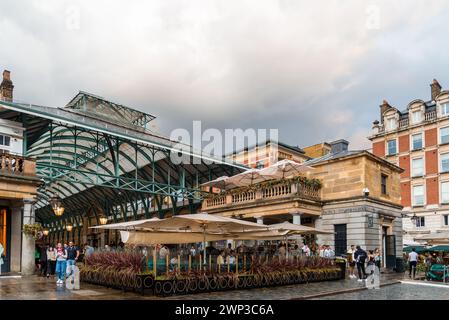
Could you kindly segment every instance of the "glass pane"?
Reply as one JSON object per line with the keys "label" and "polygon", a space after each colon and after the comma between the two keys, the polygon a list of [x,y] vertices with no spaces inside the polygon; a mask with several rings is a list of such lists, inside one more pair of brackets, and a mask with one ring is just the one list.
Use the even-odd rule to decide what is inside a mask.
{"label": "glass pane", "polygon": [[10,137],[9,136],[5,136],[4,138],[4,142],[5,146],[10,146]]}
{"label": "glass pane", "polygon": [[449,154],[443,154],[445,155],[441,155],[441,171],[445,172],[448,171],[449,171]]}
{"label": "glass pane", "polygon": [[442,143],[448,143],[449,141],[449,127],[445,127],[447,128],[443,128],[440,130],[441,142]]}
{"label": "glass pane", "polygon": [[0,145],[4,145],[4,136],[2,135],[0,135]]}

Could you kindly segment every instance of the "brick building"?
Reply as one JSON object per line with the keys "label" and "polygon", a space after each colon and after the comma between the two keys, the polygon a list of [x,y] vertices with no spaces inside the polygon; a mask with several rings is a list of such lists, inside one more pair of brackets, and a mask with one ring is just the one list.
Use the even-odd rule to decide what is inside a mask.
{"label": "brick building", "polygon": [[449,91],[443,89],[436,79],[430,84],[431,98],[427,101],[417,99],[412,101],[407,105],[406,109],[402,111],[385,101],[380,106],[380,121],[373,121],[373,133],[369,138],[372,142],[373,153],[395,164],[404,169],[400,179],[401,197],[404,214],[408,217],[403,220],[404,234],[404,241],[419,240],[420,235],[447,230],[449,226]]}

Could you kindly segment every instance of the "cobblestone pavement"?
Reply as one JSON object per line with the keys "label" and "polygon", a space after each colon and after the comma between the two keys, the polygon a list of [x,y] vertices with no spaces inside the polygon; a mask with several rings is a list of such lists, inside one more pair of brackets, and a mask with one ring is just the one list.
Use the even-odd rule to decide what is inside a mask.
{"label": "cobblestone pavement", "polygon": [[344,293],[312,299],[315,300],[319,299],[322,300],[449,300],[449,285],[437,285],[426,283],[414,281],[415,282],[394,284],[376,289],[366,290],[348,293]]}
{"label": "cobblestone pavement", "polygon": [[[315,283],[246,290],[237,290],[189,295],[177,296],[166,298],[157,297],[150,295],[142,296],[132,292],[122,292],[122,291],[84,283],[81,283],[81,290],[69,290],[63,287],[57,287],[54,279],[35,276],[30,277],[6,278],[0,277],[0,300],[16,299],[21,300],[59,299],[64,300],[114,300],[118,299],[133,300],[139,300],[146,299],[151,300],[164,299],[187,300],[185,299],[212,300],[276,300],[299,299],[311,298],[317,295],[335,294],[335,293],[361,289],[365,288],[364,284],[351,279]],[[381,284],[386,284],[395,282],[402,278],[402,275],[394,274],[381,275]]]}

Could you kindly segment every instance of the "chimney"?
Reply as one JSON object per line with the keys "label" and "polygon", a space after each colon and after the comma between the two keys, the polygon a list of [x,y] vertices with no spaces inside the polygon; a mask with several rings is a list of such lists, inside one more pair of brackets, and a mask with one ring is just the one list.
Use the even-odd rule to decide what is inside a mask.
{"label": "chimney", "polygon": [[13,99],[13,89],[14,87],[12,82],[10,78],[10,71],[4,69],[3,74],[3,79],[0,85],[0,100],[9,101],[11,102]]}
{"label": "chimney", "polygon": [[387,110],[391,108],[392,108],[386,100],[383,100],[382,105],[380,105],[380,115],[381,123],[383,123],[383,113]]}
{"label": "chimney", "polygon": [[349,143],[348,141],[343,139],[340,139],[332,142],[330,142],[331,148],[331,153],[333,154],[338,153],[344,151],[348,151],[348,147]]}
{"label": "chimney", "polygon": [[438,81],[435,79],[434,78],[431,85],[430,83],[431,91],[431,99],[434,100],[440,93],[442,88]]}

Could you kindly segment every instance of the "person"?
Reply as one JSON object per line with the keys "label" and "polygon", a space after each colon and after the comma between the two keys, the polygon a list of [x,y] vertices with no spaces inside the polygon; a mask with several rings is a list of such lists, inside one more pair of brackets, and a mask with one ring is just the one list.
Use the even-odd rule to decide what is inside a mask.
{"label": "person", "polygon": [[323,255],[322,257],[326,258],[330,258],[330,247],[328,245],[324,245]]}
{"label": "person", "polygon": [[291,251],[291,256],[294,257],[298,257],[300,254],[299,246],[296,243]]}
{"label": "person", "polygon": [[311,250],[305,242],[302,248],[302,251],[304,255],[308,257],[309,256],[311,255]]}
{"label": "person", "polygon": [[3,256],[4,248],[1,242],[0,243],[0,276],[1,274],[1,268],[4,262],[3,260]]}
{"label": "person", "polygon": [[57,244],[56,253],[56,272],[58,280],[57,281],[57,285],[61,285],[64,283],[66,267],[67,253],[67,251],[60,242]]}
{"label": "person", "polygon": [[56,258],[56,252],[52,245],[48,246],[46,254],[47,254],[47,279],[50,275],[54,275],[55,274]]}
{"label": "person", "polygon": [[39,260],[40,268],[40,275],[42,276],[46,276],[47,272],[47,246],[43,245],[41,246],[40,247],[40,256]]}
{"label": "person", "polygon": [[347,258],[349,269],[349,275],[350,279],[354,279],[357,278],[354,271],[355,269],[356,262],[354,256],[355,250],[355,246],[353,245],[351,245],[349,250],[347,252]]}
{"label": "person", "polygon": [[224,251],[221,251],[218,257],[217,258],[217,264],[219,265],[223,265],[224,263]]}
{"label": "person", "polygon": [[409,266],[409,276],[411,279],[412,275],[412,270],[413,272],[413,279],[415,278],[416,270],[418,259],[418,255],[416,252],[415,248],[412,248],[412,250],[409,254],[408,258]]}
{"label": "person", "polygon": [[80,254],[80,251],[78,247],[77,248],[71,240],[69,243],[69,244],[66,249],[67,253],[67,258],[66,262],[67,264],[67,268],[70,268],[71,275],[73,271],[72,266],[75,266]]}
{"label": "person", "polygon": [[40,251],[38,246],[36,246],[35,249],[35,264],[36,270],[38,270],[39,271],[41,266],[40,265]]}
{"label": "person", "polygon": [[165,261],[167,255],[169,255],[169,250],[167,246],[165,245],[163,245],[160,250],[159,253],[159,258]]}
{"label": "person", "polygon": [[381,256],[379,248],[375,248],[374,253],[374,261],[375,265],[379,270],[380,272],[381,266]]}
{"label": "person", "polygon": [[363,281],[366,277],[365,266],[365,262],[367,257],[367,253],[358,245],[356,246],[356,250],[354,254],[354,259],[355,257],[358,273],[359,278],[358,280],[359,282]]}
{"label": "person", "polygon": [[433,263],[433,259],[431,253],[428,253],[425,259],[426,271],[426,273],[429,272]]}
{"label": "person", "polygon": [[93,253],[94,252],[94,248],[93,247],[86,243],[84,247],[85,249],[84,248],[85,253],[84,251],[84,256],[87,257]]}
{"label": "person", "polygon": [[323,245],[322,244],[319,248],[319,255],[320,257],[324,257],[325,246]]}
{"label": "person", "polygon": [[281,243],[279,246],[279,255],[280,261],[284,261],[286,257],[286,248],[284,243]]}
{"label": "person", "polygon": [[228,256],[229,256],[232,251],[232,244],[230,243],[228,243],[227,248],[225,250],[225,255]]}
{"label": "person", "polygon": [[227,257],[227,264],[232,265],[236,264],[235,263],[235,260],[234,251],[231,251],[229,255]]}
{"label": "person", "polygon": [[190,254],[193,258],[194,257],[196,256],[196,250],[193,244],[190,249]]}

